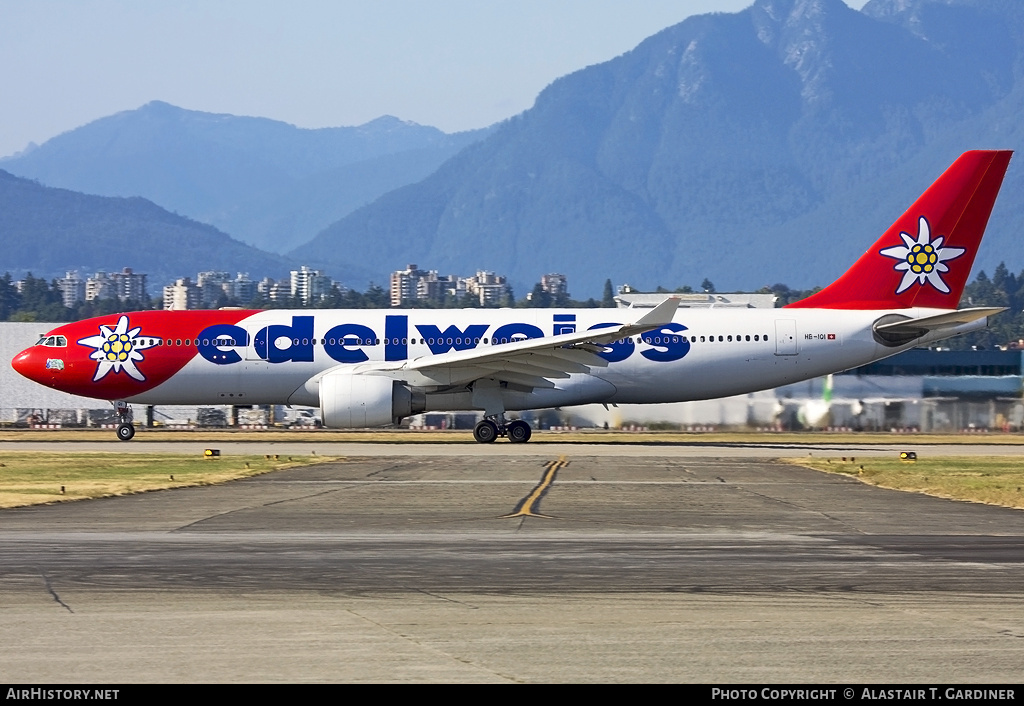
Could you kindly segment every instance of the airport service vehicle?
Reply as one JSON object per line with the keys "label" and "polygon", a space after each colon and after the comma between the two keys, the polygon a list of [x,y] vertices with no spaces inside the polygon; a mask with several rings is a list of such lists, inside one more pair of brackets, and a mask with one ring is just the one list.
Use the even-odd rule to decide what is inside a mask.
{"label": "airport service vehicle", "polygon": [[655,403],[707,399],[767,389],[864,365],[902,351],[986,326],[998,308],[956,309],[1011,156],[1011,151],[970,151],[956,160],[843,276],[816,294],[780,309],[680,309],[672,296],[653,309],[282,310],[146,311],[105,316],[59,326],[13,360],[15,370],[40,384],[70,393],[112,401],[120,418],[116,436],[125,441],[133,437],[131,405],[285,404],[319,406],[323,426],[339,428],[383,427],[420,412],[478,410],[484,413],[473,434],[483,444],[504,436],[516,444],[531,439],[528,422],[506,419],[506,412],[586,404]]}

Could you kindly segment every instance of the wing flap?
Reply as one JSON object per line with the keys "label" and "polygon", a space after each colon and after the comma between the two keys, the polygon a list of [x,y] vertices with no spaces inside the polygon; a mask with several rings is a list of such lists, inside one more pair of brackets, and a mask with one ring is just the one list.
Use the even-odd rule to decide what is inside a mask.
{"label": "wing flap", "polygon": [[558,348],[541,352],[539,351],[534,354],[544,358],[555,358],[571,362],[578,363],[587,367],[607,367],[609,362],[598,354],[601,350],[591,350],[580,345],[566,348]]}
{"label": "wing flap", "polygon": [[412,360],[358,364],[352,372],[387,376],[416,387],[447,387],[467,384],[479,379],[493,379],[530,388],[556,388],[551,379],[566,379],[572,374],[589,374],[592,367],[607,367],[608,361],[601,357],[606,345],[618,340],[661,328],[671,323],[680,300],[676,297],[670,297],[633,323],[539,338],[518,340],[501,344],[487,344],[473,348],[417,358]]}
{"label": "wing flap", "polygon": [[515,372],[543,378],[568,378],[571,374],[562,370],[557,370],[546,368],[531,364],[521,359],[517,359],[509,361],[495,361],[482,363],[480,367],[485,367],[497,371],[502,371]]}
{"label": "wing flap", "polygon": [[418,358],[407,363],[405,368],[409,370],[420,370],[439,367],[467,365],[475,365],[494,360],[508,360],[537,351],[546,353],[559,350],[573,350],[580,348],[589,353],[603,353],[603,345],[627,337],[663,327],[671,322],[680,300],[676,297],[670,297],[632,324],[531,339],[518,340],[502,344],[494,344],[465,350]]}
{"label": "wing flap", "polygon": [[505,370],[503,371],[496,371],[485,376],[479,376],[475,379],[485,377],[500,381],[523,386],[527,388],[543,388],[552,389],[556,387],[555,383],[543,377]]}

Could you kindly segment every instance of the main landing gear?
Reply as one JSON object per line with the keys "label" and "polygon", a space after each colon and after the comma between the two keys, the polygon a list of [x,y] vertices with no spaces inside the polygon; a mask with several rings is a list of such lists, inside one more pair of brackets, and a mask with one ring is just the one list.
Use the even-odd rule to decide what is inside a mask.
{"label": "main landing gear", "polygon": [[503,415],[499,417],[485,418],[476,425],[473,432],[475,440],[480,443],[492,443],[500,436],[507,437],[511,443],[525,443],[532,437],[532,430],[529,424],[522,420],[515,420],[506,424]]}
{"label": "main landing gear", "polygon": [[131,407],[127,402],[121,401],[112,402],[119,420],[116,430],[117,438],[121,441],[129,441],[135,436],[135,429],[132,423],[133,415]]}

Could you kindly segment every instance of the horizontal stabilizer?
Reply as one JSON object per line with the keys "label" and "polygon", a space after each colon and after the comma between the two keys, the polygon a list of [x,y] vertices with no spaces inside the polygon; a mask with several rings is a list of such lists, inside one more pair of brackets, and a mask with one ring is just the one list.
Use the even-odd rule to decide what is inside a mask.
{"label": "horizontal stabilizer", "polygon": [[875,330],[882,333],[914,335],[919,336],[939,329],[952,328],[973,322],[986,317],[992,316],[1007,310],[1004,306],[992,308],[975,308],[959,310],[936,315],[875,325]]}

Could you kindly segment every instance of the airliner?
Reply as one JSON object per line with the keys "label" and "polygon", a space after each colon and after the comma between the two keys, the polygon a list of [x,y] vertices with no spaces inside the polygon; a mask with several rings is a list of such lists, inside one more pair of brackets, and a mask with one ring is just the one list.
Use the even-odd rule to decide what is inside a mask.
{"label": "airliner", "polygon": [[503,437],[514,443],[528,442],[533,431],[525,420],[507,418],[509,412],[588,404],[657,403],[709,399],[768,389],[860,366],[906,350],[984,327],[1001,308],[957,308],[1011,156],[1011,150],[964,152],[836,282],[805,299],[778,309],[688,309],[671,296],[653,309],[281,310],[144,311],[109,315],[62,325],[16,356],[11,365],[23,376],[53,389],[112,402],[118,416],[117,437],[125,442],[134,436],[131,405],[252,405],[275,404],[318,406],[324,427],[360,428],[392,425],[420,412],[476,410],[483,413],[472,434],[482,444]]}

